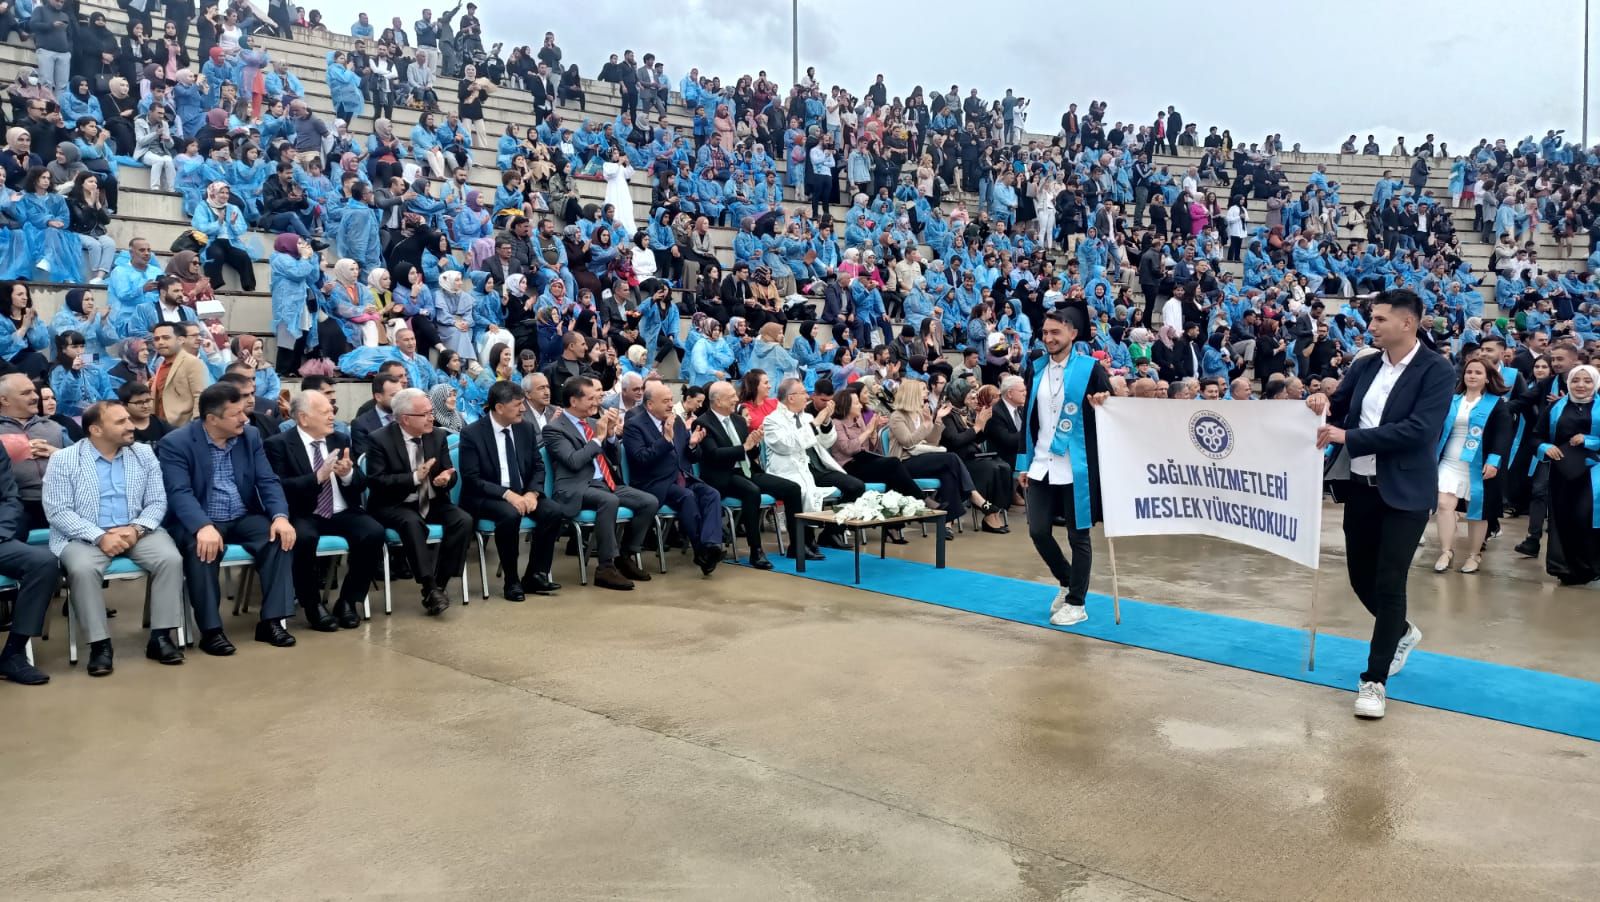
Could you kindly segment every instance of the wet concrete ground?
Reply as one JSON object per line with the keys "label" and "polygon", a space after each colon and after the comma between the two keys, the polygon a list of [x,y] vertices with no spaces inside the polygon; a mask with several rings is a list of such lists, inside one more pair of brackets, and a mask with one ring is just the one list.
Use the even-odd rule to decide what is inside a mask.
{"label": "wet concrete ground", "polygon": [[[1600,878],[1600,745],[1395,702],[1384,722],[1356,722],[1345,693],[815,582],[725,567],[707,582],[686,561],[632,594],[569,587],[559,598],[453,606],[440,621],[423,617],[410,588],[397,590],[397,613],[337,635],[295,629],[301,645],[284,651],[252,642],[245,621],[228,621],[241,653],[167,669],[142,659],[134,587],[116,587],[118,672],[98,681],[66,666],[63,621],[40,655],[56,679],[41,690],[0,684],[0,809],[5,827],[0,879],[4,898],[220,899],[1215,899],[1219,900],[1592,899]],[[1509,553],[1522,523],[1510,520],[1478,577],[1412,571],[1413,610],[1432,650],[1600,679],[1600,598],[1590,591],[1550,588],[1537,565]],[[1266,555],[1207,540],[1118,540],[1124,595],[1302,627],[1310,573]],[[1009,537],[965,535],[951,546],[951,565],[1033,578],[1040,571],[1021,530]],[[1328,632],[1364,636],[1370,625],[1345,584],[1335,508],[1326,535],[1323,624]],[[1111,588],[1102,539],[1094,589]],[[904,549],[931,557],[931,540]]]}

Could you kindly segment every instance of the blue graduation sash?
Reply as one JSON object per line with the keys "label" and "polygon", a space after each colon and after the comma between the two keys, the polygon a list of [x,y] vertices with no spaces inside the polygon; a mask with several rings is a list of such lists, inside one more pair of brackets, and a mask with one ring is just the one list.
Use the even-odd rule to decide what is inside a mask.
{"label": "blue graduation sash", "polygon": [[[1592,511],[1591,522],[1592,527],[1600,528],[1600,462],[1591,458],[1586,461],[1590,478]],[[1591,422],[1587,437],[1583,446],[1586,450],[1600,450],[1600,403],[1596,403],[1591,409]],[[1563,396],[1554,403],[1549,412],[1548,431],[1554,439],[1556,425],[1568,401],[1568,396]],[[1536,450],[1529,471],[1531,475],[1541,461],[1545,460],[1545,454],[1552,444],[1548,443],[1541,443]],[[1564,453],[1571,451],[1571,446],[1562,447]]]}
{"label": "blue graduation sash", "polygon": [[[1489,454],[1486,461],[1484,442],[1487,421],[1500,400],[1499,396],[1488,394],[1482,397],[1469,414],[1468,433],[1458,459],[1467,464],[1470,482],[1470,497],[1468,503],[1467,520],[1483,520],[1483,468],[1486,464],[1500,469],[1502,462],[1498,454]],[[1441,436],[1436,453],[1442,456],[1463,397],[1459,394],[1454,396],[1446,421],[1447,427]]]}
{"label": "blue graduation sash", "polygon": [[[1515,460],[1526,430],[1526,422],[1521,416],[1513,415],[1515,421],[1513,439],[1507,458],[1507,464]],[[1507,387],[1506,394],[1501,396],[1505,400],[1510,400],[1515,381],[1520,373],[1514,366],[1501,366],[1501,375]]]}
{"label": "blue graduation sash", "polygon": [[[1092,501],[1084,416],[1085,395],[1088,381],[1097,363],[1091,355],[1080,354],[1075,346],[1069,353],[1065,365],[1062,403],[1050,444],[1051,454],[1068,457],[1073,475],[1074,512],[1075,528],[1088,530],[1093,524]],[[1018,458],[1016,466],[1019,472],[1027,472],[1033,456],[1035,432],[1031,425],[1047,365],[1036,368],[1024,418],[1025,431],[1023,452]]]}

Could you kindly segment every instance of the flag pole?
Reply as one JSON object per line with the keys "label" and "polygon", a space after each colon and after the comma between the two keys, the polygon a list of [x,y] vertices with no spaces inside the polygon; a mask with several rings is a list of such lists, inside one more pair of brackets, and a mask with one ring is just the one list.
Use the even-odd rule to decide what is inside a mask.
{"label": "flag pole", "polygon": [[1318,566],[1314,572],[1313,589],[1310,612],[1310,636],[1307,671],[1315,671],[1316,642],[1318,630],[1320,586],[1322,572],[1320,551],[1319,549]]}
{"label": "flag pole", "polygon": [[1107,537],[1109,556],[1112,572],[1113,603],[1115,624],[1120,625],[1120,587],[1114,547],[1114,539]]}

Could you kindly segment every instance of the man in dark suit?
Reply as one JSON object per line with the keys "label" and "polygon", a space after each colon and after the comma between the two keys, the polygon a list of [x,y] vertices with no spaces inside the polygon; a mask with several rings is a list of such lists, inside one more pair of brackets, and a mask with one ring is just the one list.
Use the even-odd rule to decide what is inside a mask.
{"label": "man in dark suit", "polygon": [[[800,486],[794,482],[766,473],[761,467],[759,450],[763,435],[761,429],[751,430],[738,412],[738,393],[730,383],[718,381],[707,389],[707,410],[698,417],[695,426],[706,434],[700,452],[702,478],[724,498],[737,498],[741,503],[740,514],[749,549],[751,566],[768,571],[773,567],[763,551],[760,530],[760,499],[763,492],[783,504],[787,517],[787,526],[790,537],[802,536],[794,517],[804,503]],[[804,543],[795,543],[798,550]]]}
{"label": "man in dark suit", "polygon": [[[335,431],[333,403],[320,391],[303,391],[291,401],[290,416],[295,426],[265,440],[266,458],[282,482],[297,540],[293,561],[293,577],[296,595],[313,630],[326,632],[359,627],[362,603],[381,564],[384,530],[360,505],[367,478],[356,465],[350,439]],[[338,536],[348,541],[347,572],[331,615],[322,605],[317,546],[320,536]]]}
{"label": "man in dark suit", "polygon": [[1406,581],[1415,550],[1436,503],[1437,444],[1452,400],[1457,375],[1446,359],[1421,347],[1416,332],[1424,311],[1417,294],[1401,289],[1379,293],[1368,321],[1374,345],[1383,352],[1355,361],[1331,398],[1314,394],[1306,404],[1328,420],[1318,431],[1318,446],[1342,445],[1350,460],[1343,521],[1349,577],[1353,590],[1375,619],[1367,669],[1361,676],[1354,710],[1357,717],[1380,718],[1385,714],[1387,677],[1399,672],[1422,633],[1407,621]]}
{"label": "man in dark suit", "polygon": [[218,382],[199,394],[196,418],[164,438],[156,448],[169,498],[168,528],[183,555],[186,584],[201,636],[198,647],[208,655],[227,656],[237,650],[224,633],[219,611],[221,559],[227,544],[241,545],[253,557],[261,579],[262,601],[255,639],[279,647],[293,646],[296,640],[282,624],[294,611],[291,553],[297,540],[280,482],[266,459],[260,434],[248,424],[243,394],[230,382]]}
{"label": "man in dark suit", "polygon": [[60,564],[48,547],[29,544],[22,504],[8,454],[0,454],[0,574],[16,579],[19,585],[13,609],[10,632],[0,652],[0,678],[23,685],[40,685],[48,682],[49,676],[29,662],[25,649],[30,638],[41,634],[52,596],[60,577]]}
{"label": "man in dark suit", "polygon": [[720,494],[692,473],[692,463],[699,459],[699,449],[705,437],[705,429],[697,427],[691,431],[673,411],[673,392],[660,381],[645,383],[643,403],[625,417],[623,444],[630,470],[629,483],[675,510],[681,529],[691,542],[695,563],[709,576],[721,560],[723,536]]}
{"label": "man in dark suit", "polygon": [[[445,434],[435,428],[433,409],[426,392],[409,387],[396,394],[392,403],[395,422],[371,434],[366,459],[369,488],[368,511],[380,524],[398,534],[410,568],[421,587],[423,608],[432,617],[441,613],[450,605],[446,591],[450,578],[462,573],[473,524],[471,518],[451,501],[450,492],[458,476],[451,464]],[[442,541],[433,547],[426,542],[429,524],[442,528]]]}
{"label": "man in dark suit", "polygon": [[[652,495],[621,483],[620,458],[614,456],[623,425],[621,415],[614,410],[599,411],[603,394],[599,381],[582,375],[568,378],[562,387],[563,409],[543,429],[542,438],[553,473],[553,499],[562,516],[571,520],[586,508],[595,512],[594,530],[597,546],[596,586],[618,590],[632,590],[635,581],[648,581],[651,576],[634,562],[660,504]],[[633,515],[619,549],[615,519],[621,507],[630,509]]]}
{"label": "man in dark suit", "polygon": [[[500,564],[504,574],[503,597],[512,602],[524,601],[527,590],[539,595],[551,595],[561,587],[549,579],[554,545],[565,518],[544,495],[546,471],[540,455],[538,430],[525,419],[525,392],[514,382],[498,381],[489,388],[485,416],[464,428],[458,455],[462,480],[461,507],[477,520],[493,522]],[[528,566],[519,583],[517,575],[520,535],[523,517],[533,520]]]}
{"label": "man in dark suit", "polygon": [[371,378],[371,403],[352,420],[350,427],[353,456],[358,457],[369,449],[372,434],[390,424],[394,419],[391,404],[394,396],[405,387],[404,377],[381,371]]}
{"label": "man in dark suit", "polygon": [[1023,451],[1022,426],[1027,401],[1028,383],[1019,375],[1006,375],[1000,381],[1000,397],[988,422],[983,431],[983,436],[989,448],[1004,460],[1012,461]]}

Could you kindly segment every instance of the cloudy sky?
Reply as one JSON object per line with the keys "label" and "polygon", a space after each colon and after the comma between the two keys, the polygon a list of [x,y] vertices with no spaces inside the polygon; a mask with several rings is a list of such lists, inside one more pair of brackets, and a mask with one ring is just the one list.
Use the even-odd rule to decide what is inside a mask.
{"label": "cloudy sky", "polygon": [[[1274,131],[1310,150],[1334,151],[1347,135],[1375,133],[1386,153],[1400,134],[1413,146],[1428,132],[1462,150],[1481,138],[1514,138],[1556,127],[1581,132],[1583,0],[1525,0],[1515,6],[1474,0],[1343,0],[1323,6],[1268,0],[1222,0],[1207,4],[1170,0],[1093,4],[1040,16],[1048,6],[1035,0],[879,0],[800,0],[800,67],[816,66],[823,85],[841,84],[858,95],[882,72],[892,95],[905,95],[913,85],[977,87],[990,100],[1009,87],[1032,100],[1028,130],[1054,133],[1067,103],[1106,100],[1108,118],[1149,123],[1157,110],[1173,103],[1189,122],[1230,128],[1236,140],[1255,141]],[[787,85],[791,68],[791,3],[786,0],[675,0],[665,3],[625,3],[609,0],[510,5],[480,0],[487,41],[538,46],[545,30],[555,31],[565,59],[591,77],[612,51],[653,52],[665,62],[674,87],[692,65],[726,81],[765,68],[774,81]],[[361,0],[323,0],[319,7],[334,30],[346,30],[361,10],[386,23],[396,6]],[[403,16],[409,32],[423,5],[407,3]]]}

